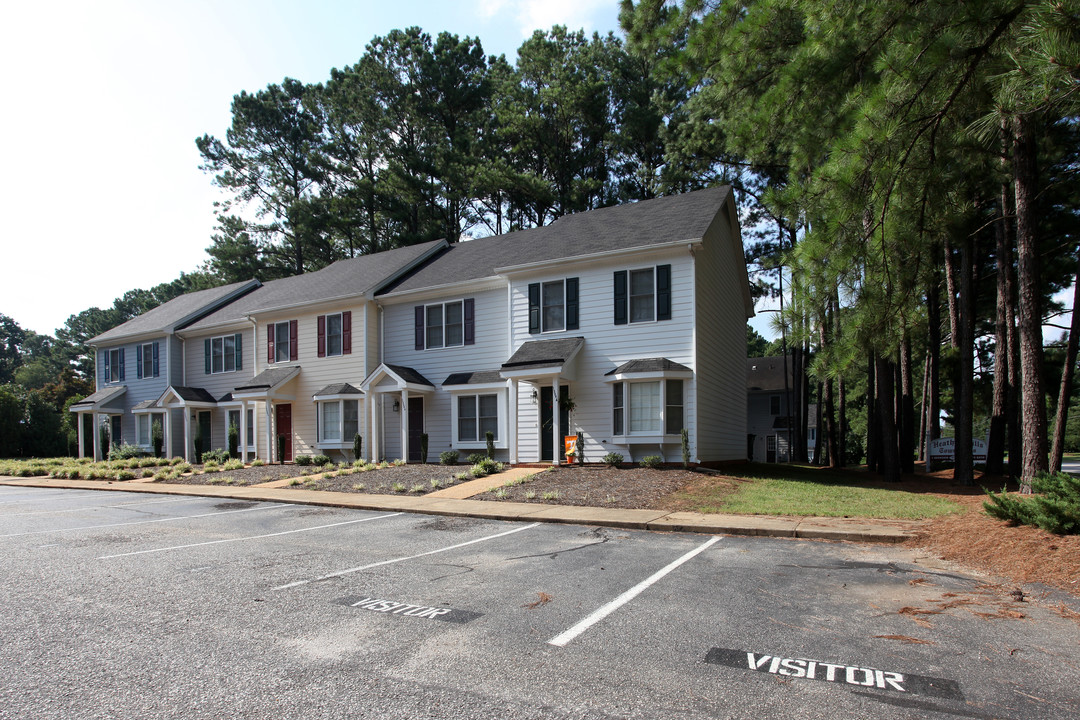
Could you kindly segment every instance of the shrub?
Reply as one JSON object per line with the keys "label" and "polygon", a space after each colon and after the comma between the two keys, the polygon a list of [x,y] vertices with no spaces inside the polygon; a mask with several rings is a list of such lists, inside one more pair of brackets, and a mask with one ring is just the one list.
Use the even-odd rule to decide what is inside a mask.
{"label": "shrub", "polygon": [[402,483],[396,482],[391,485],[391,488],[394,492],[401,493],[406,491],[406,486]]}
{"label": "shrub", "polygon": [[639,462],[640,467],[658,469],[663,463],[663,457],[656,455],[650,455],[642,458]]}
{"label": "shrub", "polygon": [[219,464],[214,460],[206,460],[203,465],[203,473],[217,473],[220,469]]}
{"label": "shrub", "polygon": [[265,461],[261,459],[257,458],[252,461],[251,466],[254,467],[260,467],[265,465]]}
{"label": "shrub", "polygon": [[230,457],[235,458],[239,456],[239,428],[235,423],[231,423],[228,428],[227,437],[228,452]]}
{"label": "shrub", "polygon": [[276,439],[278,464],[283,464],[284,462],[286,440],[286,436],[282,434],[278,434]]}
{"label": "shrub", "polygon": [[474,478],[481,478],[494,473],[501,472],[503,468],[502,464],[495,461],[485,457],[472,465],[470,472]]}
{"label": "shrub", "polygon": [[243,469],[244,465],[242,461],[238,459],[233,459],[226,462],[221,468],[226,471],[238,470]]}
{"label": "shrub", "polygon": [[394,467],[398,467],[406,465],[406,461],[404,459],[398,458],[393,461],[392,464]]}
{"label": "shrub", "polygon": [[578,465],[584,465],[584,438],[582,432],[577,432],[577,440],[576,444]]}
{"label": "shrub", "polygon": [[440,463],[449,466],[457,465],[459,460],[459,453],[453,449],[440,453]]}
{"label": "shrub", "polygon": [[427,433],[422,433],[420,436],[420,459],[421,463],[425,464],[427,463],[429,444],[429,437]]}
{"label": "shrub", "polygon": [[489,459],[494,459],[495,450],[494,443],[494,431],[485,431],[486,449],[486,454]]}
{"label": "shrub", "polygon": [[490,459],[485,453],[472,453],[467,456],[467,462],[471,465],[475,465],[482,462],[482,461]]}
{"label": "shrub", "polygon": [[360,461],[362,454],[362,445],[363,441],[362,437],[359,433],[355,433],[353,440],[353,453],[354,461]]}
{"label": "shrub", "polygon": [[135,479],[135,474],[130,470],[119,470],[115,475],[115,479],[119,481],[125,481]]}
{"label": "shrub", "polygon": [[608,466],[614,468],[619,468],[622,464],[624,460],[624,455],[614,452],[610,452],[603,456],[602,461]]}
{"label": "shrub", "polygon": [[983,503],[987,513],[999,519],[1035,526],[1058,535],[1071,535],[1080,534],[1080,479],[1064,473],[1039,473],[1032,481],[1033,496],[1020,500],[1003,492],[998,494],[987,491],[990,501]]}
{"label": "shrub", "polygon": [[143,451],[140,446],[123,443],[125,444],[114,445],[109,451],[107,456],[110,461],[138,458],[143,455]]}
{"label": "shrub", "polygon": [[324,466],[330,464],[332,461],[330,457],[324,454],[318,454],[311,457],[311,461],[313,465],[320,466]]}
{"label": "shrub", "polygon": [[215,450],[204,452],[202,455],[202,462],[204,463],[212,462],[218,465],[224,464],[226,462],[230,459],[229,453],[224,449],[219,448]]}
{"label": "shrub", "polygon": [[163,428],[161,420],[157,419],[152,420],[151,432],[152,444],[155,457],[161,458],[162,454],[164,441]]}
{"label": "shrub", "polygon": [[306,455],[299,455],[294,460],[295,464],[299,466],[307,466],[311,465],[313,460],[312,456]]}

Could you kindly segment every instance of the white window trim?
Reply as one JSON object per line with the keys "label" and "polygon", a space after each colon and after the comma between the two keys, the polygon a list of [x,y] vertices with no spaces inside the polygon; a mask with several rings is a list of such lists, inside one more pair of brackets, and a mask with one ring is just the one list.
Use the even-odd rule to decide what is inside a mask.
{"label": "white window trim", "polygon": [[[439,350],[463,347],[465,344],[465,329],[464,298],[424,304],[424,350]],[[460,304],[461,308],[461,343],[452,345],[446,345],[446,305]],[[427,327],[428,309],[437,306],[442,308],[442,332],[443,344],[438,346],[428,346]]]}
{"label": "white window trim", "polygon": [[[211,375],[215,375],[226,374],[236,372],[235,363],[235,334],[227,334],[229,335],[215,336],[210,338],[211,346],[210,345],[211,363]],[[233,354],[234,358],[234,368],[231,370],[225,370],[225,338],[233,339],[234,345]],[[220,341],[222,348],[222,371],[215,371],[213,366],[214,346],[215,341]]]}
{"label": "white window trim", "polygon": [[[609,384],[623,383],[623,434],[614,434],[614,399],[611,397],[609,408],[609,420],[612,433],[612,442],[616,444],[653,444],[681,442],[681,434],[670,434],[665,432],[667,419],[667,380],[683,380],[683,426],[689,426],[688,405],[687,399],[691,391],[691,383],[694,377],[692,372],[672,370],[655,372],[623,373],[607,377],[605,382]],[[630,420],[629,385],[644,382],[660,382],[660,396],[659,401],[661,430],[657,432],[630,432],[629,428]]]}
{"label": "white window trim", "polygon": [[[135,437],[136,445],[147,451],[151,451],[153,447],[153,422],[155,417],[159,417],[162,423],[163,429],[165,421],[164,412],[159,408],[146,408],[139,410],[133,410],[132,415],[136,418]],[[144,444],[138,443],[138,417],[146,416],[149,418],[148,423],[148,443]]]}
{"label": "white window trim", "polygon": [[504,384],[485,384],[455,386],[449,391],[451,395],[451,423],[452,443],[453,447],[461,449],[483,449],[487,447],[485,439],[461,441],[458,436],[458,397],[465,396],[496,395],[497,401],[498,423],[497,437],[493,444],[496,449],[504,449],[508,448],[507,439],[507,416],[508,412],[507,389]]}
{"label": "white window trim", "polygon": [[[540,281],[540,312],[541,334],[550,334],[566,332],[566,277],[558,280],[554,280]],[[544,292],[545,285],[553,284],[561,283],[562,289],[563,328],[546,330],[544,321],[545,317]]]}
{"label": "white window trim", "polygon": [[[149,342],[147,343],[141,343],[142,350],[141,352],[142,358],[141,379],[154,379],[153,366],[153,348],[156,342]],[[149,366],[149,372],[146,371]]]}
{"label": "white window trim", "polygon": [[[291,328],[291,320],[283,321],[271,323],[274,329],[274,360],[271,364],[283,364],[291,361],[291,345],[292,341]],[[288,330],[289,338],[287,343],[285,343],[285,360],[278,360],[281,343],[278,342],[278,337],[277,328],[281,325],[285,325]]]}
{"label": "white window trim", "polygon": [[109,377],[106,382],[106,384],[120,383],[120,348],[113,348],[105,351],[108,355],[109,365]]}
{"label": "white window trim", "polygon": [[[657,265],[655,265],[627,269],[627,279],[626,310],[627,324],[638,325],[645,325],[658,322],[657,318],[658,314]],[[632,319],[633,298],[632,289],[632,279],[633,273],[645,270],[651,271],[652,275],[653,318],[650,320],[642,320],[636,321]]]}
{"label": "white window trim", "polygon": [[[219,404],[218,407],[225,410],[225,425],[226,439],[227,441],[228,423],[228,418],[229,412],[236,411],[241,411],[242,405],[236,401]],[[248,451],[254,451],[259,440],[258,433],[253,433],[252,443],[247,445]],[[248,412],[252,414],[252,421],[255,421],[259,416],[249,403]],[[253,423],[248,423],[248,431],[252,433]],[[239,449],[243,449],[242,445]]]}
{"label": "white window trim", "polygon": [[[340,357],[344,355],[344,336],[343,313],[339,311],[335,313],[331,313],[324,315],[324,357]],[[339,343],[338,352],[334,353],[330,353],[330,318],[335,316],[339,318],[339,333],[338,331]]]}

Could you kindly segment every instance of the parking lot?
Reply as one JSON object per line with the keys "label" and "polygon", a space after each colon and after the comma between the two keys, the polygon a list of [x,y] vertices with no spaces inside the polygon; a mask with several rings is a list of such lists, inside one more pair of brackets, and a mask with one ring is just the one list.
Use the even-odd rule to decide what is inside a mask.
{"label": "parking lot", "polygon": [[1053,611],[1062,598],[1042,593],[1020,599],[1004,589],[903,548],[823,542],[664,533],[128,493],[0,487],[0,598],[6,617],[0,628],[0,718],[803,718],[872,717],[1073,718],[1080,715],[1080,624]]}

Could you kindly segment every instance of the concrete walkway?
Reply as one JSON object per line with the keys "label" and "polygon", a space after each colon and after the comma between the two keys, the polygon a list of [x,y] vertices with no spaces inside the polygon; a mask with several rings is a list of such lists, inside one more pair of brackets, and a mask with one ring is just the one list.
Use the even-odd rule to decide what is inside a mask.
{"label": "concrete walkway", "polygon": [[537,473],[536,468],[513,468],[499,474],[468,482],[423,496],[408,496],[334,492],[284,488],[288,480],[249,486],[188,485],[140,481],[96,481],[47,478],[24,478],[0,477],[0,485],[183,495],[326,506],[379,511],[395,511],[516,521],[523,520],[616,527],[661,531],[800,538],[880,543],[901,543],[914,536],[922,523],[916,521],[708,514],[638,509],[624,509],[477,500],[468,499],[517,477]]}

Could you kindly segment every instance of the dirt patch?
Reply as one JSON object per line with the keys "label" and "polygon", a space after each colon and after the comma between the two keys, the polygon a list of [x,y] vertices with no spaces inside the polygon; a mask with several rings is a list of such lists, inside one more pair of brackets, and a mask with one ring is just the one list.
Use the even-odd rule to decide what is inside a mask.
{"label": "dirt patch", "polygon": [[170,484],[205,485],[226,484],[240,486],[254,485],[277,480],[295,477],[316,472],[314,468],[291,465],[269,465],[251,466],[240,469],[207,473],[202,472],[202,466],[196,465],[192,468],[200,474],[188,474],[180,477],[161,481]]}
{"label": "dirt patch", "polygon": [[493,477],[493,486],[500,486],[497,492],[487,492],[475,497],[480,500],[526,502],[581,506],[608,507],[626,509],[676,509],[669,506],[668,499],[689,484],[707,476],[682,469],[660,468],[630,468],[614,469],[605,467],[559,466],[546,471],[539,471],[522,484],[502,486],[498,476]]}

